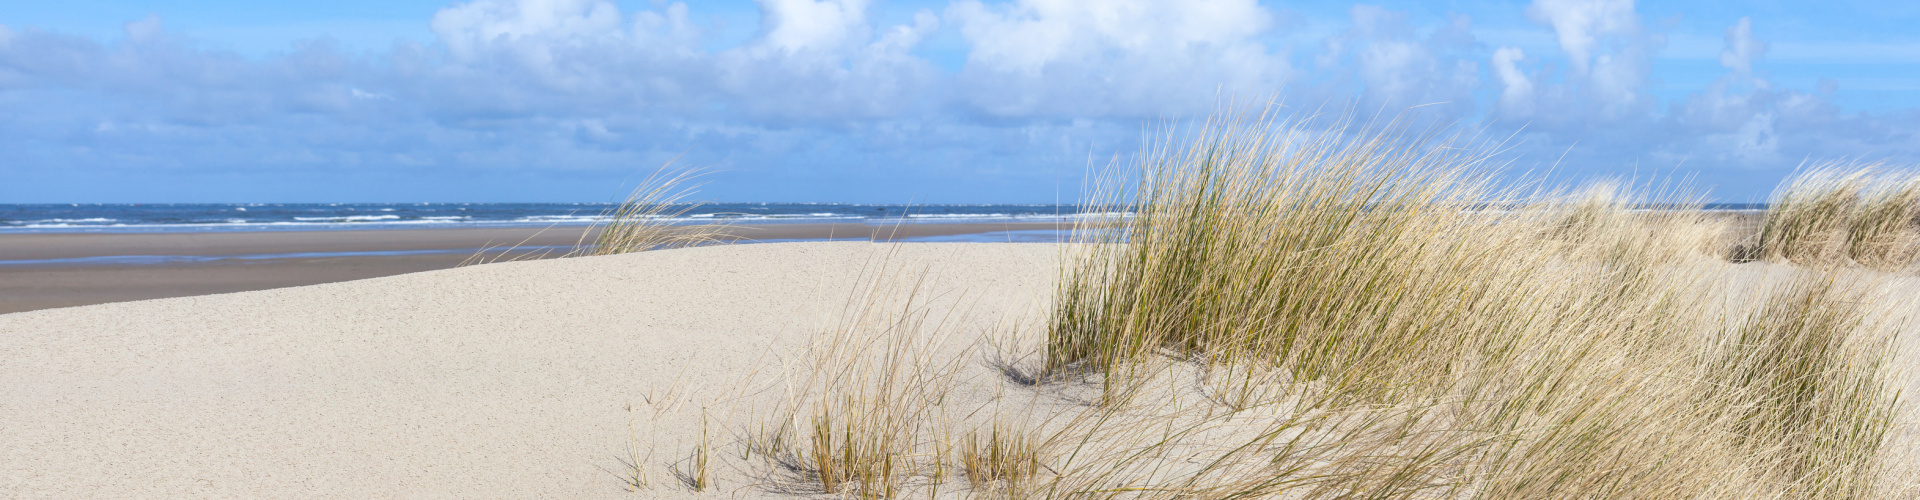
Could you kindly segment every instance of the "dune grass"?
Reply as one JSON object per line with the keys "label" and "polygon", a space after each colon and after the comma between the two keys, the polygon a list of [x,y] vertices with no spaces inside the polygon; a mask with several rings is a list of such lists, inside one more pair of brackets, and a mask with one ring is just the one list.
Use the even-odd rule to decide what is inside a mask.
{"label": "dune grass", "polygon": [[652,173],[632,190],[624,199],[601,212],[570,249],[563,252],[545,251],[518,251],[539,234],[512,245],[488,246],[461,262],[461,266],[522,260],[611,255],[651,250],[699,246],[726,242],[724,221],[689,225],[672,223],[703,205],[687,200],[697,191],[694,183],[703,172],[698,169],[681,169],[668,162]]}
{"label": "dune grass", "polygon": [[[686,200],[697,188],[692,184],[702,172],[696,169],[676,169],[669,163],[646,178],[621,202],[602,214],[568,256],[609,255],[659,249],[687,247],[718,243],[725,228],[724,224],[674,225],[667,221],[684,217],[703,204]],[[587,235],[592,235],[591,244],[587,244]]]}
{"label": "dune grass", "polygon": [[1859,291],[1847,288],[1834,276],[1809,275],[1773,293],[1733,329],[1728,347],[1708,372],[1712,392],[1733,394],[1731,404],[1724,404],[1738,441],[1764,465],[1788,481],[1794,493],[1811,498],[1869,498],[1884,469],[1879,456],[1895,415],[1894,398],[1885,388],[1889,361],[1884,338],[1861,337],[1871,320],[1864,308],[1873,302]]}
{"label": "dune grass", "polygon": [[[967,337],[925,304],[923,274],[873,271],[787,383],[785,403],[749,431],[746,446],[774,491],[865,498],[1807,498],[1908,498],[1920,493],[1908,451],[1914,447],[1894,359],[1896,336],[1912,314],[1878,291],[1888,276],[1872,269],[1731,263],[1727,224],[1701,215],[1694,199],[1600,183],[1578,189],[1540,192],[1497,187],[1491,146],[1389,125],[1336,124],[1337,135],[1262,115],[1218,117],[1182,140],[1171,135],[1141,153],[1121,186],[1088,203],[1126,209],[1133,216],[1085,226],[1063,250],[1061,274],[1040,340],[987,353],[946,344]],[[1883,262],[1901,231],[1906,189],[1846,175],[1782,188],[1793,197],[1768,217],[1760,246],[1784,262]],[[984,384],[1003,394],[984,401],[954,396]],[[987,381],[962,377],[972,367],[1005,377]]]}
{"label": "dune grass", "polygon": [[797,370],[787,375],[785,403],[749,432],[748,455],[760,457],[775,473],[769,482],[780,491],[835,494],[860,498],[895,498],[911,479],[928,474],[936,483],[944,479],[950,446],[939,446],[951,440],[940,408],[955,384],[954,375],[966,362],[966,355],[941,357],[942,339],[921,334],[943,328],[945,317],[932,317],[924,305],[925,274],[898,273],[883,262],[872,263],[861,275],[861,287],[850,294],[835,326],[818,337]]}
{"label": "dune grass", "polygon": [[1911,268],[1920,254],[1920,172],[1895,169],[1882,165],[1858,165],[1831,163],[1813,167],[1789,179],[1774,195],[1764,219],[1757,247],[1762,258],[1816,266],[1834,266],[1852,263],[1884,270],[1902,270]]}
{"label": "dune grass", "polygon": [[[1605,184],[1573,196],[1521,197],[1492,189],[1484,147],[1408,134],[1391,126],[1344,136],[1317,135],[1258,118],[1216,120],[1189,145],[1156,149],[1141,157],[1130,220],[1121,229],[1089,236],[1095,247],[1063,276],[1047,347],[1050,368],[1084,366],[1099,374],[1107,404],[1122,409],[1141,397],[1141,383],[1172,358],[1234,375],[1215,414],[1263,422],[1253,440],[1153,441],[1128,453],[1211,444],[1256,457],[1222,454],[1176,481],[1122,472],[1128,467],[1098,462],[1099,483],[1062,478],[1057,497],[1112,496],[1121,491],[1153,491],[1155,496],[1327,496],[1527,498],[1596,497],[1721,497],[1860,498],[1892,495],[1897,486],[1881,478],[1897,396],[1886,363],[1890,327],[1864,319],[1889,311],[1828,275],[1769,280],[1739,275],[1717,257],[1725,228],[1683,213],[1652,216],[1628,211],[1638,201]],[[1828,194],[1809,198],[1805,212],[1859,211],[1856,199]],[[1817,223],[1776,224],[1812,234],[1859,222],[1857,218],[1820,216]]]}

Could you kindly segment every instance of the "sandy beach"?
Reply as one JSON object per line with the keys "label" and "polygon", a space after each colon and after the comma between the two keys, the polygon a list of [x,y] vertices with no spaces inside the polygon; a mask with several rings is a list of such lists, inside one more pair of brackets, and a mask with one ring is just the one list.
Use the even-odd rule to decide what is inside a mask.
{"label": "sandy beach", "polygon": [[[1270,431],[1242,419],[1194,421],[1193,441],[1156,449],[1149,429],[1180,422],[1185,408],[1230,408],[1207,366],[1188,362],[1160,363],[1118,410],[1101,410],[1099,385],[1034,379],[1061,275],[1064,258],[1102,248],[1044,244],[817,241],[724,245],[604,256],[497,263],[309,285],[0,314],[0,430],[0,496],[31,498],[818,498],[823,480],[795,460],[787,432],[828,413],[868,432],[903,421],[915,426],[904,450],[973,445],[983,429],[1016,429],[1028,435],[1067,436],[1094,457],[1076,462],[1054,443],[1045,467],[1062,478],[1097,477],[1114,457],[1159,452],[1143,467],[1180,471],[1194,463],[1188,454]],[[1805,273],[1771,262],[1735,264],[1709,257],[1674,271],[1715,273],[1732,304]],[[343,281],[355,259],[441,258],[435,254],[344,258],[227,259],[146,270],[211,276],[204,266],[258,267]],[[905,478],[912,497],[970,498],[991,487],[928,479],[924,455],[912,455]],[[472,243],[444,233],[408,240],[342,233],[337,248],[413,248]],[[1890,304],[1911,304],[1912,278],[1856,274]],[[279,242],[233,238],[251,252],[275,252],[316,236],[296,233]],[[1909,323],[1905,329],[1893,356],[1905,363],[1914,351]],[[860,421],[858,411],[899,411],[903,414]],[[1902,369],[1897,385],[1911,391],[1920,385]],[[135,288],[124,280],[104,279],[98,286]],[[165,239],[126,239],[158,249]],[[1912,427],[1891,431],[1905,444]],[[861,403],[831,403],[858,393]],[[160,235],[190,242],[202,235]]]}
{"label": "sandy beach", "polygon": [[[982,326],[1033,312],[1054,279],[1059,246],[1039,244],[880,244],[836,242],[719,246],[603,257],[517,262],[254,292],[142,301],[0,315],[0,381],[9,402],[0,406],[0,429],[7,429],[0,462],[0,490],[13,497],[86,498],[216,497],[221,498],[576,498],[631,497],[616,470],[633,437],[634,409],[677,384],[688,394],[738,393],[744,376],[778,366],[839,312],[862,274],[882,263],[932,272],[928,291],[949,305],[964,300]],[[697,412],[685,412],[647,428],[670,437],[696,432]],[[646,497],[686,494],[669,487],[644,491]]]}
{"label": "sandy beach", "polygon": [[[480,248],[519,245],[552,249],[574,245],[580,240],[584,227],[556,228],[482,228],[462,229],[156,233],[44,233],[0,234],[0,314],[34,310],[136,300],[236,292],[327,283],[454,268]],[[740,225],[729,229],[727,236],[741,242],[843,239],[928,238],[1054,229],[1055,223],[925,224],[898,227],[849,223],[823,224]]]}

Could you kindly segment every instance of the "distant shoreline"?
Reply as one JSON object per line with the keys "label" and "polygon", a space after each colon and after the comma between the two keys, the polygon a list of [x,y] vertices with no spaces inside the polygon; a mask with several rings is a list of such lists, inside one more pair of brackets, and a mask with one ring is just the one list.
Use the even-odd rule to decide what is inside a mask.
{"label": "distant shoreline", "polygon": [[[596,223],[609,205],[597,204],[468,203],[449,204],[0,204],[0,234],[112,234],[225,233],[457,229],[501,230],[532,229],[578,230]],[[887,227],[903,224],[985,224],[1070,223],[1119,215],[1111,212],[1083,212],[1087,207],[1056,204],[974,204],[908,205],[733,203],[683,207],[689,212],[655,221],[675,225],[699,225],[719,222],[763,226],[836,224]],[[1706,212],[1759,213],[1765,204],[1706,204]],[[1666,207],[1649,205],[1636,210],[1659,211]]]}
{"label": "distant shoreline", "polygon": [[[0,234],[59,233],[195,233],[461,229],[584,228],[597,222],[612,205],[568,203],[291,204],[0,204]],[[656,222],[678,225],[694,225],[721,222],[761,225],[808,224],[857,224],[875,226],[906,224],[1071,222],[1083,217],[1078,206],[1050,204],[962,204],[888,205],[784,203],[717,203],[669,206]]]}
{"label": "distant shoreline", "polygon": [[[114,302],[238,292],[346,281],[453,268],[483,248],[521,247],[558,254],[578,243],[588,228],[583,226],[419,229],[415,228],[194,232],[0,232],[0,314]],[[837,223],[778,222],[734,225],[727,231],[735,243],[853,240],[885,240],[932,242],[1059,242],[1074,225],[1069,222],[916,222],[909,224],[878,224],[854,221]],[[1739,240],[1757,232],[1761,213],[1753,210],[1706,210],[1707,215],[1731,219],[1732,239]]]}
{"label": "distant shoreline", "polygon": [[[0,233],[0,314],[104,303],[248,291],[346,281],[453,268],[483,248],[521,247],[558,254],[578,243],[589,228],[577,226],[541,228],[376,229],[300,231],[105,233]],[[943,242],[1054,241],[1072,225],[1060,223],[946,223],[887,225],[855,223],[795,223],[731,225],[727,233],[735,243],[848,240],[885,240]]]}

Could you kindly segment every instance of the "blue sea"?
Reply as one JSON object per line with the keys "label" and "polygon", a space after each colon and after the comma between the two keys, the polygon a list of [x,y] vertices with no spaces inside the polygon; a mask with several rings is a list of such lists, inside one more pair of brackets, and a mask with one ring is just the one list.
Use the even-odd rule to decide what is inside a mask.
{"label": "blue sea", "polygon": [[[437,203],[265,204],[0,204],[0,234],[43,233],[129,233],[230,232],[448,228],[589,226],[612,205],[572,203]],[[693,207],[682,216],[664,221],[688,224],[721,221],[756,224],[803,223],[853,223],[874,225],[987,222],[1071,222],[1090,217],[1112,217],[1113,213],[1089,213],[1074,205],[1029,204],[951,205],[892,205],[773,203],[718,203]],[[463,249],[202,256],[190,255],[118,255],[26,260],[0,260],[0,267],[52,265],[159,264],[235,259],[243,260],[318,257],[379,256],[442,253],[473,253],[477,249]],[[973,234],[908,237],[900,241],[947,242],[1056,242],[1069,240],[1068,229],[1014,229]],[[1716,211],[1759,211],[1766,207],[1758,204],[1710,204],[1704,208]]]}
{"label": "blue sea", "polygon": [[[434,228],[587,226],[612,206],[597,203],[258,203],[254,204],[0,204],[0,233],[76,233],[219,232]],[[779,223],[863,223],[867,224],[1001,222],[1067,222],[1100,214],[1084,213],[1080,206],[1052,204],[984,204],[894,205],[816,203],[717,203],[695,206],[681,217],[664,220],[671,223],[695,223],[721,221],[758,224]],[[1707,211],[1764,211],[1764,204],[1723,203],[1706,205]]]}
{"label": "blue sea", "polygon": [[[582,226],[593,223],[611,205],[592,203],[263,203],[255,204],[0,204],[0,233],[52,233],[223,232],[435,228]],[[1077,206],[1041,204],[945,205],[898,205],[779,203],[720,203],[695,206],[682,217],[665,220],[674,223],[698,223],[724,220],[745,223],[867,223],[872,224],[982,222],[1068,222],[1082,216]]]}

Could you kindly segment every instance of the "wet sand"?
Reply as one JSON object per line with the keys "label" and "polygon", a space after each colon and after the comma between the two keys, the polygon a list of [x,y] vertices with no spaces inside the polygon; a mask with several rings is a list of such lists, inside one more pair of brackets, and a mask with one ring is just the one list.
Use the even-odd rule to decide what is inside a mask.
{"label": "wet sand", "polygon": [[[84,259],[109,260],[130,255],[161,260],[174,257],[213,257],[202,261],[139,264],[80,261],[27,264],[0,264],[0,314],[33,310],[139,300],[238,292],[356,280],[457,267],[479,248],[500,246],[567,247],[579,242],[585,228],[514,228],[204,233],[0,234],[0,262]],[[926,224],[902,227],[843,223],[748,225],[729,227],[728,234],[741,242],[840,239],[918,238],[1059,228],[1055,223]],[[303,256],[301,254],[409,252],[403,255]]]}

